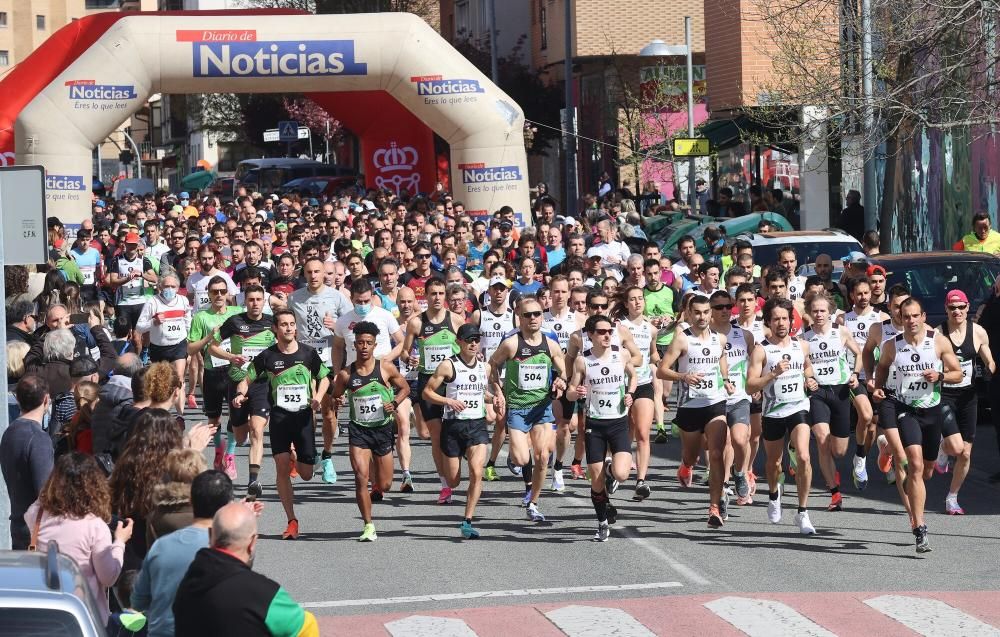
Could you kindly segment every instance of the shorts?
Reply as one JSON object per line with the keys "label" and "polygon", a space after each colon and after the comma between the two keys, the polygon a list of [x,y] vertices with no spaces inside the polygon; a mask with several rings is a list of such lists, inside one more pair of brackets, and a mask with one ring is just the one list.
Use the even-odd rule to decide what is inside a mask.
{"label": "shorts", "polygon": [[[414,396],[414,403],[420,410],[424,422],[431,420],[441,420],[443,416],[443,405],[436,405],[425,402],[422,397],[423,390],[426,386],[427,382],[431,377],[430,375],[419,374],[416,383],[416,392]],[[438,393],[442,395],[443,384],[439,389]]]}
{"label": "shorts", "polygon": [[267,419],[271,412],[269,393],[269,386],[265,383],[254,382],[250,384],[247,397],[241,408],[232,407],[232,401],[236,394],[236,384],[230,381],[227,393],[227,400],[230,406],[228,430],[232,431],[234,427],[246,425],[251,416],[258,416]]}
{"label": "shorts", "polygon": [[761,414],[763,410],[763,398],[755,399],[751,398],[750,407],[750,415]]}
{"label": "shorts", "polygon": [[799,411],[789,416],[783,417],[770,417],[764,416],[762,420],[762,436],[765,441],[774,441],[783,440],[786,434],[790,434],[796,426],[809,424],[809,411]]}
{"label": "shorts", "polygon": [[896,408],[897,402],[892,396],[887,396],[886,399],[877,405],[878,426],[884,429],[893,429],[897,428]]}
{"label": "shorts", "polygon": [[850,389],[846,383],[838,385],[821,385],[818,390],[812,393],[809,398],[810,402],[811,424],[825,423],[829,424],[830,434],[837,438],[848,438],[850,434]]}
{"label": "shorts", "polygon": [[[942,403],[949,408],[964,442],[971,443],[975,440],[978,417],[978,398],[975,390],[968,391],[952,392],[945,390],[942,394]],[[943,435],[947,436],[951,430],[947,422],[950,417],[946,414],[944,418]]]}
{"label": "shorts", "polygon": [[554,423],[554,419],[551,406],[551,400],[547,398],[535,406],[524,408],[507,408],[507,424],[508,428],[525,433],[529,433],[534,426]]}
{"label": "shorts", "polygon": [[349,436],[349,446],[370,450],[375,456],[382,457],[392,453],[395,445],[395,427],[393,423],[376,427],[364,427],[350,421],[348,428]]}
{"label": "shorts", "polygon": [[188,344],[187,340],[183,340],[178,343],[171,345],[161,346],[150,343],[149,348],[149,358],[151,363],[160,362],[172,362],[180,360],[186,360],[188,356],[187,348]]}
{"label": "shorts", "polygon": [[726,404],[726,414],[727,424],[730,428],[738,424],[749,425],[750,419],[750,411],[751,403],[750,399],[743,399],[731,404]]}
{"label": "shorts", "polygon": [[927,461],[932,461],[936,459],[938,454],[942,430],[942,405],[923,409],[913,408],[893,400],[895,402],[896,422],[902,444],[904,448],[916,445],[921,446],[923,459]]}
{"label": "shorts", "polygon": [[134,330],[145,303],[139,303],[137,304],[124,304],[115,306],[116,316],[116,321],[122,326],[127,325],[130,330]]}
{"label": "shorts", "polygon": [[562,418],[566,420],[570,420],[574,413],[577,411],[578,405],[577,401],[571,401],[566,398],[566,392],[563,392],[561,396],[556,401],[561,407]]}
{"label": "shorts", "polygon": [[484,418],[468,420],[444,420],[440,438],[440,448],[446,457],[457,458],[464,456],[467,450],[471,447],[489,444],[490,436],[487,430],[487,424]]}
{"label": "shorts", "polygon": [[723,400],[714,404],[703,407],[678,407],[674,421],[682,431],[693,433],[703,433],[707,424],[714,419],[726,416],[726,401]]}
{"label": "shorts", "polygon": [[224,367],[204,369],[203,381],[204,414],[210,419],[217,419],[221,416],[223,405],[226,401],[229,386],[231,385],[228,374],[228,368]]}
{"label": "shorts", "polygon": [[871,403],[871,399],[866,388],[866,381],[859,379],[858,386],[850,390],[852,397],[849,407],[850,428],[854,429],[858,418],[857,412],[855,405],[854,399],[860,397],[866,397]]}
{"label": "shorts", "polygon": [[609,449],[612,454],[621,453],[629,453],[631,449],[631,437],[629,431],[628,416],[620,418],[610,419],[593,419],[588,416],[585,420],[585,440],[586,460],[587,464],[603,463]]}
{"label": "shorts", "polygon": [[653,383],[645,383],[647,384],[638,385],[633,395],[633,402],[640,399],[645,399],[654,400],[654,390]]}
{"label": "shorts", "polygon": [[314,465],[316,461],[315,432],[314,419],[312,410],[307,408],[296,412],[289,412],[277,407],[271,412],[268,433],[272,457],[284,453],[289,453],[293,444],[295,450],[297,462],[306,465]]}

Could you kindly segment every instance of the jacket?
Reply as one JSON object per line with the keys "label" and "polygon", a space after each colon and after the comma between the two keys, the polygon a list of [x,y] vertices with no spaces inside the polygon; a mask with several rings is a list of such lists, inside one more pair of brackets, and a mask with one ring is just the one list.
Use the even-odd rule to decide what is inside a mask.
{"label": "jacket", "polygon": [[188,637],[311,637],[320,635],[315,617],[300,606],[277,583],[254,571],[241,560],[219,549],[204,548],[199,550],[178,588],[173,605],[176,634]]}
{"label": "jacket", "polygon": [[169,482],[156,485],[153,490],[152,497],[152,509],[147,520],[146,538],[147,546],[151,547],[158,538],[180,529],[191,525],[194,521],[192,504],[190,498],[191,484],[182,482]]}
{"label": "jacket", "polygon": [[94,453],[110,453],[114,459],[120,454],[128,438],[127,421],[123,421],[122,416],[127,407],[131,407],[133,403],[133,396],[131,386],[131,378],[123,376],[113,376],[99,391],[99,401],[93,413],[92,420],[93,449]]}

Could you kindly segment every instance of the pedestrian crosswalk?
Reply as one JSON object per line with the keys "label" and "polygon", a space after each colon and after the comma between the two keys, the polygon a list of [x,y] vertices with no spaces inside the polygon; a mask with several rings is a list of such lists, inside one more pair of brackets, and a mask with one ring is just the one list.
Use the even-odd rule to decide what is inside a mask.
{"label": "pedestrian crosswalk", "polygon": [[925,637],[1000,637],[1000,611],[997,592],[893,594],[863,593],[807,593],[755,595],[692,595],[554,604],[538,604],[383,616],[320,617],[324,634],[389,635],[393,637],[486,637],[491,635],[522,634],[558,637],[654,637],[660,635],[693,635],[767,637],[846,637],[880,635],[919,635]]}

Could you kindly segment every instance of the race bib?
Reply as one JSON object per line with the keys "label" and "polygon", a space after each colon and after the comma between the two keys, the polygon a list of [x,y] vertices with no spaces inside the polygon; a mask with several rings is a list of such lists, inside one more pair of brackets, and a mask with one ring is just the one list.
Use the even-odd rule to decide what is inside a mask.
{"label": "race bib", "polygon": [[960,365],[962,373],[962,379],[959,383],[953,384],[945,383],[944,386],[951,388],[962,388],[971,386],[974,375],[977,377],[981,377],[981,371],[975,368],[972,360],[961,360]]}
{"label": "race bib", "polygon": [[526,391],[542,389],[548,387],[548,366],[544,364],[519,364],[519,372],[518,385],[520,389]]}
{"label": "race bib", "polygon": [[[211,361],[214,368],[221,368],[230,365],[229,360],[212,355],[211,357]],[[221,349],[228,353],[232,351],[230,339],[225,339],[220,344]]]}
{"label": "race bib", "polygon": [[773,385],[775,401],[779,403],[791,403],[801,401],[806,399],[804,383],[804,376],[801,374],[784,374],[774,379]]}
{"label": "race bib", "polygon": [[622,399],[619,391],[615,389],[607,390],[601,390],[590,387],[589,392],[588,415],[593,418],[602,419],[619,418],[624,415]]}
{"label": "race bib", "polygon": [[905,403],[912,406],[918,406],[926,403],[934,392],[936,383],[928,381],[922,374],[906,375],[898,375],[898,385],[899,397]]}
{"label": "race bib", "polygon": [[210,303],[210,299],[209,295],[207,291],[198,291],[196,294],[196,309],[203,309],[209,307]]}
{"label": "race bib", "polygon": [[449,345],[433,345],[424,347],[425,361],[425,367],[430,370],[436,369],[439,364],[452,356],[452,347]]}
{"label": "race bib", "polygon": [[824,385],[835,384],[835,379],[837,375],[838,369],[837,365],[831,362],[825,364],[813,366],[815,376],[818,383]]}
{"label": "race bib", "polygon": [[466,390],[461,390],[456,393],[456,399],[463,403],[466,407],[460,412],[452,412],[452,418],[460,420],[468,420],[484,418],[485,416],[484,394],[479,392]]}
{"label": "race bib", "polygon": [[689,389],[688,394],[690,399],[709,398],[718,398],[720,387],[717,386],[717,378],[713,376],[703,376],[701,380],[696,384],[687,385]]}
{"label": "race bib", "polygon": [[265,350],[266,348],[259,346],[254,346],[244,345],[242,349],[241,356],[246,359],[246,363],[241,368],[245,370],[251,366],[253,359]]}
{"label": "race bib", "polygon": [[94,285],[96,280],[96,269],[93,267],[85,267],[81,268],[81,272],[83,280],[83,285]]}
{"label": "race bib", "polygon": [[327,340],[323,339],[322,340],[310,341],[305,343],[315,349],[321,360],[326,366],[330,367],[332,364],[332,349],[329,345]]}
{"label": "race bib", "polygon": [[141,277],[138,277],[129,281],[122,286],[122,293],[125,298],[130,298],[140,296],[142,293],[142,281]]}
{"label": "race bib", "polygon": [[304,384],[290,384],[288,385],[278,385],[276,389],[276,406],[288,411],[298,411],[309,407],[309,388]]}
{"label": "race bib", "polygon": [[381,395],[356,395],[352,396],[352,403],[355,420],[359,423],[382,423],[385,419],[384,407]]}
{"label": "race bib", "polygon": [[646,364],[647,365],[640,365],[636,370],[637,385],[642,385],[647,384],[652,381],[652,370],[650,365]]}

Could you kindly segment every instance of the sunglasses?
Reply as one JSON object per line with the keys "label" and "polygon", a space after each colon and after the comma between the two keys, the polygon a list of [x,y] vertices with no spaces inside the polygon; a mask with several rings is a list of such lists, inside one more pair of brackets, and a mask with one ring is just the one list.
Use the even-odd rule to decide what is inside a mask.
{"label": "sunglasses", "polygon": [[224,295],[226,294],[228,290],[226,289],[211,289],[210,291],[209,289],[209,294],[214,295]]}
{"label": "sunglasses", "polygon": [[713,305],[712,308],[714,310],[730,310],[734,307],[733,304],[720,304],[718,305]]}
{"label": "sunglasses", "polygon": [[537,318],[542,316],[542,311],[531,311],[522,313],[522,318]]}
{"label": "sunglasses", "polygon": [[951,305],[946,308],[950,311],[965,311],[968,307],[968,305],[964,304],[960,304],[962,305]]}
{"label": "sunglasses", "polygon": [[603,304],[599,304],[593,303],[589,305],[590,309],[604,310],[608,309],[609,305],[608,303]]}
{"label": "sunglasses", "polygon": [[478,337],[470,337],[464,340],[468,343],[480,343],[481,339],[481,338],[477,336]]}
{"label": "sunglasses", "polygon": [[415,258],[424,259],[429,259],[431,258],[431,254],[419,254],[415,256],[417,257]]}
{"label": "sunglasses", "polygon": [[601,336],[608,336],[612,334],[613,330],[612,328],[598,328],[593,330],[595,334]]}

